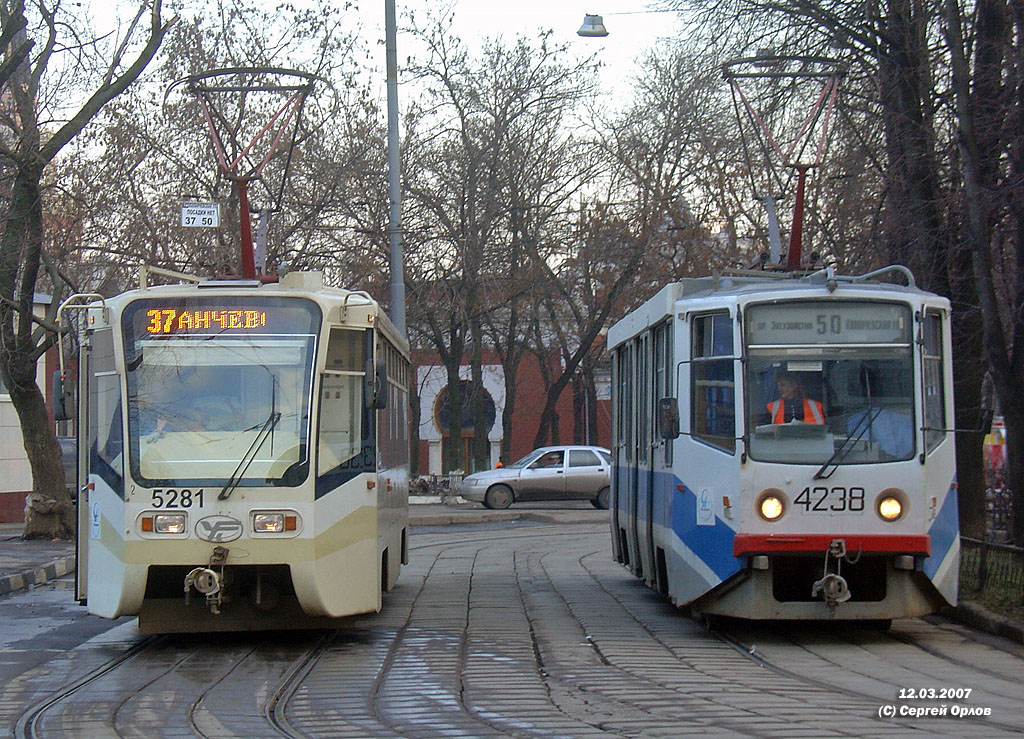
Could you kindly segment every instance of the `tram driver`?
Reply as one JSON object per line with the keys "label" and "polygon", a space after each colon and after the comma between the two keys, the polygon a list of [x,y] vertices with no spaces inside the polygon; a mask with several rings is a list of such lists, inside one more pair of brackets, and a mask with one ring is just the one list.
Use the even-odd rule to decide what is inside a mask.
{"label": "tram driver", "polygon": [[782,371],[776,377],[776,383],[780,398],[767,404],[767,408],[771,424],[783,424],[795,421],[817,425],[823,425],[825,420],[822,403],[806,397],[800,378],[794,372]]}

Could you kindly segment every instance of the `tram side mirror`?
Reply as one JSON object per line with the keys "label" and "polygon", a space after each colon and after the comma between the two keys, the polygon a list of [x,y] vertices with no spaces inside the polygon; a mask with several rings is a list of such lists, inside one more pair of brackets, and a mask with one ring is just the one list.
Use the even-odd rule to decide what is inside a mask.
{"label": "tram side mirror", "polygon": [[667,440],[675,439],[680,435],[679,414],[677,398],[672,397],[658,399],[658,433],[661,438]]}
{"label": "tram side mirror", "polygon": [[387,407],[388,384],[387,381],[387,367],[385,359],[378,359],[375,364],[374,392],[372,408],[380,410]]}
{"label": "tram side mirror", "polygon": [[55,370],[53,374],[52,393],[54,421],[67,421],[73,419],[75,402],[73,385],[69,377],[65,378],[64,374],[59,370]]}

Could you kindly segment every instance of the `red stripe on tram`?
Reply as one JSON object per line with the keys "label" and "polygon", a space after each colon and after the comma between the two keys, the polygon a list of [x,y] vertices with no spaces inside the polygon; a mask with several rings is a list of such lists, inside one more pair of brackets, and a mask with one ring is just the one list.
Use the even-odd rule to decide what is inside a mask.
{"label": "red stripe on tram", "polygon": [[804,535],[794,534],[737,534],[734,539],[734,557],[748,554],[790,552],[822,552],[828,549],[831,542],[837,539],[844,539],[847,552],[918,554],[931,556],[930,535],[905,535],[811,534]]}

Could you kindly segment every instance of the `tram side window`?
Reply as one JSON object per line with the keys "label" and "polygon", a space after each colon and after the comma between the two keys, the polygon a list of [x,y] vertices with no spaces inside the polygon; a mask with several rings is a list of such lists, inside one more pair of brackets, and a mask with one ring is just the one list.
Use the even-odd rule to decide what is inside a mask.
{"label": "tram side window", "polygon": [[363,372],[366,341],[362,331],[333,329],[330,334],[327,352],[327,370],[322,378],[320,405],[320,436],[318,474],[322,475],[337,468],[360,452],[362,445],[362,422],[364,411],[362,399],[363,385]]}
{"label": "tram side window", "polygon": [[691,420],[693,436],[715,446],[731,452],[735,452],[735,392],[733,352],[733,326],[729,315],[723,312],[695,317],[693,321],[691,351]]}
{"label": "tram side window", "polygon": [[929,312],[925,316],[923,327],[924,342],[923,353],[924,405],[925,424],[928,429],[925,435],[926,449],[930,452],[945,438],[945,396],[943,384],[942,330],[941,317],[938,313]]}

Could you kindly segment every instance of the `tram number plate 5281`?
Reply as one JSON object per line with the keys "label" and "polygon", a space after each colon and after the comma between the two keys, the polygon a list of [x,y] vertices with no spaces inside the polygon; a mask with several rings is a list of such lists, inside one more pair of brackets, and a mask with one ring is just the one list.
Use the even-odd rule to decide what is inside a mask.
{"label": "tram number plate 5281", "polygon": [[202,507],[204,499],[204,490],[179,489],[154,489],[152,493],[151,504],[153,508],[181,508]]}
{"label": "tram number plate 5281", "polygon": [[805,512],[819,512],[823,513],[834,512],[862,512],[865,507],[865,489],[861,487],[805,487],[794,501],[794,505],[803,507]]}

